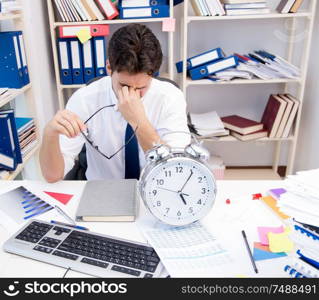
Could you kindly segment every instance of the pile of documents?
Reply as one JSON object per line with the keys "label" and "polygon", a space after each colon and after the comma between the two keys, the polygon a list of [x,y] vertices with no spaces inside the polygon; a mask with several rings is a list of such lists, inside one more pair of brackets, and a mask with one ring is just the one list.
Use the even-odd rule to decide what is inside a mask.
{"label": "pile of documents", "polygon": [[319,173],[319,169],[314,170],[299,172],[295,175],[289,176],[285,181],[285,189],[278,199],[277,204],[281,212],[292,217],[293,229],[290,237],[294,242],[296,247],[296,251],[294,255],[292,265],[287,267],[291,268],[291,272],[295,272],[295,277],[319,277],[319,187],[318,183]]}
{"label": "pile of documents", "polygon": [[21,150],[22,158],[23,158],[34,148],[37,143],[36,134],[36,127],[33,119],[31,118],[15,118],[17,129],[20,146]]}
{"label": "pile of documents", "polygon": [[237,70],[249,72],[256,77],[262,79],[266,80],[280,78],[289,78],[294,79],[301,76],[300,69],[284,59],[267,51],[263,50],[257,50],[245,55],[235,54],[239,61],[239,65],[237,66]]}
{"label": "pile of documents", "polygon": [[1,1],[0,4],[0,12],[3,13],[10,13],[14,12],[21,11],[22,7],[19,1]]}
{"label": "pile of documents", "polygon": [[[216,48],[198,54],[187,59],[187,64],[186,69],[191,80],[208,79],[215,81],[228,81],[236,78],[247,79],[251,79],[255,77],[265,80],[284,78],[295,79],[301,76],[300,69],[281,57],[264,50],[256,50],[251,52],[246,55],[242,55],[237,53],[227,57],[221,48]],[[183,73],[183,61],[176,62],[177,73]]]}
{"label": "pile of documents", "polygon": [[270,13],[270,9],[267,6],[267,1],[261,0],[223,0],[223,3],[225,3],[225,7],[226,15],[243,15],[262,14],[266,14]]}
{"label": "pile of documents", "polygon": [[220,118],[216,112],[217,111],[211,111],[211,112],[200,114],[196,114],[192,113],[188,114],[188,125],[190,129],[190,131],[196,134],[200,139],[213,137],[229,135],[229,130],[225,130],[223,123]]}

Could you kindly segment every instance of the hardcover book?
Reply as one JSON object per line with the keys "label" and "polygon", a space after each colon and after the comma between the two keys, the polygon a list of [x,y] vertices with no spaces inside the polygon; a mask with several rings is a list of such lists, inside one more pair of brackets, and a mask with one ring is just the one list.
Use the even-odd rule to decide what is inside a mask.
{"label": "hardcover book", "polygon": [[243,135],[252,133],[263,129],[263,124],[237,115],[230,115],[232,116],[228,116],[221,118],[221,119],[225,127],[226,128],[234,131]]}
{"label": "hardcover book", "polygon": [[287,104],[287,102],[281,99],[279,96],[272,94],[269,98],[268,102],[265,108],[261,121],[264,125],[264,128],[269,131],[269,135],[270,139],[275,137],[279,127],[284,112]]}

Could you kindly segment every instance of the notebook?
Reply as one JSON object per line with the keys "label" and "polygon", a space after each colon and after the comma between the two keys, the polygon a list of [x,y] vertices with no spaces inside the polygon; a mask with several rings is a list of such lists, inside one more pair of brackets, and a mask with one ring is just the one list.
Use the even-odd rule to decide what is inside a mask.
{"label": "notebook", "polygon": [[135,220],[137,213],[139,201],[137,190],[138,181],[134,179],[123,179],[119,180],[98,180],[88,181],[85,186],[76,214],[76,221],[101,222],[131,222]]}

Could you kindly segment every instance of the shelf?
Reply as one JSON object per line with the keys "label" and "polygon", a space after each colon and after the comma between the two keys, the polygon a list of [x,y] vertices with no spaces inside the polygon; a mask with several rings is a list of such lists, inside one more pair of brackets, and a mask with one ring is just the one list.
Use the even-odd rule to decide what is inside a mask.
{"label": "shelf", "polygon": [[8,178],[5,180],[14,180],[17,175],[21,172],[28,161],[38,150],[40,146],[39,142],[38,144],[36,144],[34,148],[23,158],[23,163],[19,164],[16,169],[15,171],[10,172],[10,174]]}
{"label": "shelf", "polygon": [[266,19],[277,18],[275,19],[284,18],[298,18],[311,17],[311,13],[307,12],[292,13],[286,14],[282,14],[274,12],[267,14],[251,15],[247,15],[227,16],[188,16],[187,19],[188,22],[197,21],[211,21],[232,20],[243,20],[248,19],[246,20],[253,19]]}
{"label": "shelf", "polygon": [[6,104],[14,99],[18,96],[22,94],[31,88],[31,83],[27,85],[20,89],[9,89],[10,93],[6,98],[2,99],[0,97],[0,107],[4,106]]}
{"label": "shelf", "polygon": [[233,136],[224,136],[226,137],[214,138],[207,138],[201,139],[199,138],[200,141],[211,142],[240,142],[244,143],[259,142],[267,142],[286,141],[293,141],[295,137],[291,136],[287,138],[269,138],[267,137],[259,139],[247,141],[241,141],[236,138]]}
{"label": "shelf", "polygon": [[72,85],[59,85],[59,88],[62,89],[76,89],[81,88],[86,86],[86,84],[76,84]]}
{"label": "shelf", "polygon": [[151,23],[162,22],[168,18],[145,18],[143,19],[118,19],[112,20],[92,21],[72,22],[54,22],[53,25],[54,27],[72,25],[84,25],[103,24],[119,24],[138,23]]}
{"label": "shelf", "polygon": [[226,168],[224,175],[224,180],[282,180],[282,179],[277,172],[276,172],[272,169],[262,169],[255,168],[247,169],[233,168],[235,169],[230,168]]}
{"label": "shelf", "polygon": [[2,14],[4,13],[0,13],[0,21],[5,20],[10,20],[22,18],[22,15],[20,14],[8,13]]}
{"label": "shelf", "polygon": [[229,81],[212,81],[208,79],[194,80],[187,78],[186,82],[186,86],[197,85],[225,85],[246,84],[267,84],[288,83],[292,83],[301,82],[300,78],[293,79],[285,78],[272,79],[268,80],[258,79],[249,79],[251,80],[245,79],[236,79]]}

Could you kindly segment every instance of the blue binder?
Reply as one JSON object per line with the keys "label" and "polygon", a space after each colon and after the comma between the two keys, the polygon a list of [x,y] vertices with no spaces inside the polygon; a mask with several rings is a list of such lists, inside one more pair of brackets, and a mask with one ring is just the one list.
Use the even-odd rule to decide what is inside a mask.
{"label": "blue binder", "polygon": [[[134,7],[147,7],[152,6],[167,5],[169,4],[169,0],[147,0],[140,2],[142,1],[123,0],[119,0],[119,5],[117,5],[121,8]],[[134,6],[130,3],[134,2]]]}
{"label": "blue binder", "polygon": [[106,61],[107,57],[106,48],[106,37],[102,36],[100,37],[95,37],[93,38],[94,44],[94,51],[95,71],[95,76],[97,77],[101,76],[105,76],[107,75],[106,68]]}
{"label": "blue binder", "polygon": [[71,58],[70,45],[68,39],[62,38],[58,38],[57,42],[58,48],[59,63],[60,69],[60,75],[61,83],[65,85],[70,85],[73,83],[72,79]]}
{"label": "blue binder", "polygon": [[10,138],[10,133],[11,127],[9,115],[3,114],[1,115],[0,116],[0,167],[7,170],[11,171],[16,169],[17,162],[16,161],[15,155],[14,148],[15,147],[13,139]]}
{"label": "blue binder", "polygon": [[16,124],[15,120],[15,116],[13,108],[8,110],[6,110],[0,111],[0,116],[3,115],[7,115],[10,120],[10,126],[11,132],[10,136],[12,137],[14,145],[14,151],[17,164],[22,163],[22,157],[19,140]]}
{"label": "blue binder", "polygon": [[79,38],[73,38],[69,39],[70,44],[70,48],[72,65],[72,78],[73,84],[82,84],[84,83],[83,60],[83,56],[81,42],[77,39]]}
{"label": "blue binder", "polygon": [[20,55],[19,46],[19,40],[16,32],[1,32],[0,35],[0,88],[14,88],[19,89],[24,86],[23,71]]}
{"label": "blue binder", "polygon": [[210,75],[230,68],[234,67],[238,65],[238,60],[236,56],[231,56],[226,58],[225,58],[218,61],[212,62],[205,65],[194,68],[189,70],[190,75],[193,80],[196,80],[204,78]]}
{"label": "blue binder", "polygon": [[24,86],[30,83],[29,73],[27,59],[25,49],[24,41],[22,31],[18,31],[17,33],[20,55],[22,67],[23,75]]}
{"label": "blue binder", "polygon": [[120,19],[131,19],[150,18],[164,18],[169,17],[170,13],[169,11],[170,9],[169,5],[157,5],[159,6],[141,7],[133,7],[125,8],[119,7],[119,13]]}
{"label": "blue binder", "polygon": [[91,38],[90,40],[83,44],[82,47],[83,58],[84,78],[84,82],[86,83],[93,79],[95,76],[94,57],[93,46],[93,42]]}
{"label": "blue binder", "polygon": [[[187,59],[187,70],[189,70],[198,66],[209,63],[210,62],[218,60],[224,58],[223,53],[221,48],[217,48],[202,53],[200,54]],[[183,71],[183,62],[181,61],[176,63],[177,72],[180,73]]]}

